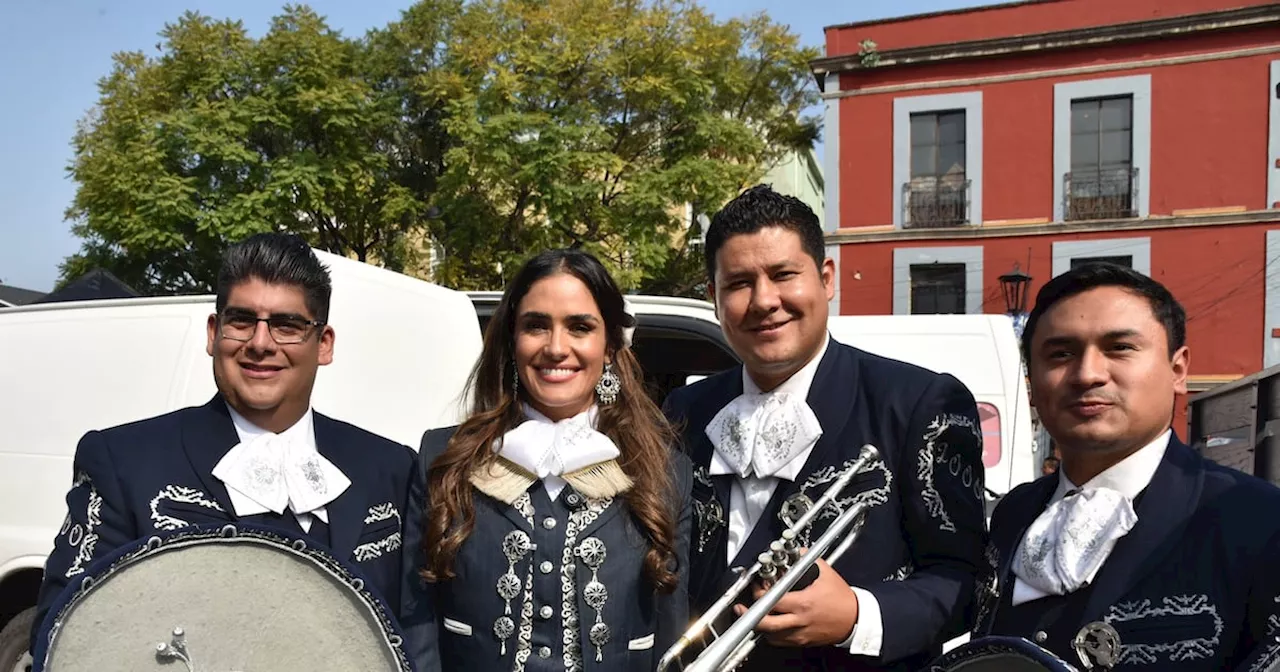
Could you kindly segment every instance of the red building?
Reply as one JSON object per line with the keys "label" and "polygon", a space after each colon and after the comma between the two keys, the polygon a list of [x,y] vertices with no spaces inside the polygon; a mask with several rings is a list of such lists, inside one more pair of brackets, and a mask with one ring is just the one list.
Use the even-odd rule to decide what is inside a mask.
{"label": "red building", "polygon": [[[811,64],[826,99],[825,170],[829,254],[837,259],[838,279],[835,307],[840,314],[1002,313],[1007,310],[998,278],[1017,267],[1031,276],[1030,297],[1050,278],[1087,259],[1124,262],[1164,283],[1186,306],[1194,391],[1280,362],[1280,4],[1266,0],[1030,0],[971,9],[828,27],[825,57]],[[1174,422],[1185,438],[1185,417]]]}

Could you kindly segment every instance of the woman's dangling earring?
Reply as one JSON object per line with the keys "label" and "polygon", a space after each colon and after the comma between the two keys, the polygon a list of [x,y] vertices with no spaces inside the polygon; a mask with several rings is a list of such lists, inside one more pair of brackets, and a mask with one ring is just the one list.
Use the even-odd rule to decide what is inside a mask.
{"label": "woman's dangling earring", "polygon": [[605,364],[603,372],[595,387],[595,390],[600,404],[607,405],[614,403],[617,399],[621,390],[621,382],[619,376],[614,372],[612,363]]}
{"label": "woman's dangling earring", "polygon": [[513,398],[518,399],[519,393],[519,382],[518,367],[514,361],[512,361],[512,378],[513,382],[512,393]]}

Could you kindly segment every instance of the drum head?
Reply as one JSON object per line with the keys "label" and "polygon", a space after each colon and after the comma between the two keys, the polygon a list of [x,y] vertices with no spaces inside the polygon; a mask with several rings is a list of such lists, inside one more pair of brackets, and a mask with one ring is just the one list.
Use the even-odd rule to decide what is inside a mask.
{"label": "drum head", "polygon": [[1024,639],[1011,637],[987,637],[971,641],[959,646],[931,663],[927,670],[931,672],[1076,672],[1076,669],[1047,651]]}
{"label": "drum head", "polygon": [[410,670],[401,637],[386,605],[364,586],[365,581],[323,549],[311,546],[307,540],[277,530],[225,524],[217,527],[193,527],[143,540],[95,564],[81,580],[71,582],[47,619],[42,633],[46,651],[37,653],[47,672],[136,672],[148,670],[234,672],[276,671],[345,672],[356,670],[399,672]]}

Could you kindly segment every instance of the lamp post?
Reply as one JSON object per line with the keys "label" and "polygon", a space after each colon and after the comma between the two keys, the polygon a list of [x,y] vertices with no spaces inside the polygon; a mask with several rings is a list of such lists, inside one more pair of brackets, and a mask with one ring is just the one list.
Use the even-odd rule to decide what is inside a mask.
{"label": "lamp post", "polygon": [[1007,312],[1013,319],[1016,333],[1020,339],[1027,318],[1026,307],[1029,287],[1032,277],[1021,271],[1016,261],[1011,272],[1001,275],[998,279],[1001,286],[1006,306]]}

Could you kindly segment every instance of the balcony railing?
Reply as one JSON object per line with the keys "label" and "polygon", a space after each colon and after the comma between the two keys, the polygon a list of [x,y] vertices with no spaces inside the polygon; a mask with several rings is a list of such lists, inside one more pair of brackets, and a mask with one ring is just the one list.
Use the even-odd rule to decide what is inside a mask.
{"label": "balcony railing", "polygon": [[902,185],[903,228],[940,228],[960,226],[969,223],[970,180],[955,176],[917,177]]}
{"label": "balcony railing", "polygon": [[1064,214],[1066,220],[1116,219],[1137,217],[1138,167],[1067,172],[1064,176]]}

